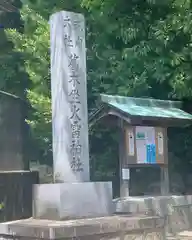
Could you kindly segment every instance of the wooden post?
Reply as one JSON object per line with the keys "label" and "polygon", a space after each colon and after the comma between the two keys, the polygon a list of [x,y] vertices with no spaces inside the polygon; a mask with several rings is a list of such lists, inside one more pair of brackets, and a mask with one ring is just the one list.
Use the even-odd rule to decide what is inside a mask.
{"label": "wooden post", "polygon": [[162,166],[161,169],[161,180],[160,178],[161,184],[161,195],[166,196],[169,194],[169,179],[168,166]]}
{"label": "wooden post", "polygon": [[168,162],[168,145],[167,138],[168,140],[167,135],[167,128],[163,130],[165,131],[164,134],[164,163],[166,165],[161,166],[161,175],[160,179],[161,189],[161,195],[165,195],[163,196],[169,195],[169,179]]}
{"label": "wooden post", "polygon": [[125,180],[125,177],[123,173],[123,171],[129,171],[129,169],[127,169],[127,167],[125,163],[126,162],[125,159],[125,138],[124,123],[122,119],[119,119],[120,134],[119,135],[119,163],[120,169],[119,167],[120,173],[120,197],[123,198],[124,198],[129,196],[129,180],[127,177]]}

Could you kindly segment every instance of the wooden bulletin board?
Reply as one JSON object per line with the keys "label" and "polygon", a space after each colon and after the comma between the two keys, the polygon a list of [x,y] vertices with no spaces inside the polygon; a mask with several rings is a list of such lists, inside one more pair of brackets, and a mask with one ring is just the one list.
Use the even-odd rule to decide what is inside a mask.
{"label": "wooden bulletin board", "polygon": [[142,165],[161,164],[166,165],[167,163],[167,129],[162,127],[158,127],[138,126],[126,126],[125,133],[125,141],[126,157],[126,161],[127,165],[138,165],[138,164]]}

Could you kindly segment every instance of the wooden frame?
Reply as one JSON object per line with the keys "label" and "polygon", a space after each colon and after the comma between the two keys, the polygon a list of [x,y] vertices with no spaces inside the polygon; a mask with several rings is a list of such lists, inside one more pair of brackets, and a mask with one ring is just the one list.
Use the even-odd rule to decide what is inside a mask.
{"label": "wooden frame", "polygon": [[[117,123],[120,128],[119,150],[120,180],[120,187],[121,197],[125,197],[129,195],[129,179],[123,179],[123,175],[122,173],[125,169],[128,173],[130,167],[131,168],[148,167],[148,166],[153,167],[157,167],[157,166],[161,168],[161,194],[166,196],[169,192],[169,185],[168,162],[168,158],[167,135],[167,127],[185,126],[191,124],[191,120],[180,119],[170,118],[142,116],[132,116],[109,104],[103,103],[95,114],[93,114],[89,120],[91,128],[98,120],[107,116],[115,116],[117,120]],[[153,164],[148,164],[144,163],[144,164],[137,163],[135,156],[128,156],[127,151],[128,141],[126,136],[127,132],[127,128],[132,128],[135,136],[135,127],[139,126],[155,127],[155,144],[158,149],[158,142],[157,140],[159,131],[163,134],[163,158],[160,153],[156,154],[157,163]],[[134,144],[134,153],[136,154],[137,150],[136,148],[136,144]]]}

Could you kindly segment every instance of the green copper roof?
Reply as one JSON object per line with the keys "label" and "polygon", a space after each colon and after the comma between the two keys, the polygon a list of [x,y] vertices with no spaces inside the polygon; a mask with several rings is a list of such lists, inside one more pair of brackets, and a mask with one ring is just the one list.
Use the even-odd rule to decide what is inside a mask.
{"label": "green copper roof", "polygon": [[187,113],[180,109],[181,107],[181,102],[177,101],[170,101],[160,100],[145,98],[136,98],[128,97],[116,96],[101,94],[101,101],[106,104],[122,112],[123,112],[132,116],[141,117],[154,117],[158,118],[175,119],[188,120],[192,120],[192,115]]}

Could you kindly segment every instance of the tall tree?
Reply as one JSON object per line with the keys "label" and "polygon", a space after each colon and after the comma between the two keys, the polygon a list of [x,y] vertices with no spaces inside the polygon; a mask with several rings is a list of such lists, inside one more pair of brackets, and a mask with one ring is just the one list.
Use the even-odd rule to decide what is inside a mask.
{"label": "tall tree", "polygon": [[21,8],[21,0],[14,0],[13,4],[14,4],[13,12],[6,11],[1,11],[0,16],[0,21],[1,25],[0,32],[0,79],[1,77],[0,85],[0,89],[13,93],[20,96],[20,97],[25,98],[25,92],[28,87],[29,82],[28,77],[25,71],[24,64],[24,58],[22,54],[14,49],[13,43],[11,39],[7,39],[6,32],[5,30],[11,28],[17,29],[17,31],[22,33],[23,29],[23,24],[20,18],[19,8]]}
{"label": "tall tree", "polygon": [[[88,10],[90,15],[95,19],[100,26],[100,30],[96,37],[92,37],[92,44],[95,46],[93,54],[100,60],[101,66],[94,72],[97,76],[97,83],[101,82],[100,89],[104,87],[103,91],[105,92],[133,96],[145,96],[166,99],[183,99],[184,96],[191,100],[192,94],[191,67],[192,61],[191,56],[192,6],[191,1],[165,1],[147,0],[142,2],[138,0],[133,0],[128,3],[123,0],[117,1],[83,0],[83,4]],[[190,148],[192,140],[191,137],[191,129],[183,130],[179,131],[174,129],[170,134],[170,152],[174,152],[171,162],[180,170],[182,167],[184,170],[189,169],[191,151]],[[185,143],[184,148],[181,148],[181,138]],[[90,35],[94,36],[95,31],[90,31]],[[179,161],[174,161],[176,156]],[[183,162],[183,157],[185,160],[185,165]]]}
{"label": "tall tree", "polygon": [[[37,0],[33,2],[28,0],[28,5],[24,5],[21,12],[25,28],[24,34],[14,29],[7,31],[8,36],[14,43],[15,49],[25,56],[25,68],[31,80],[32,86],[28,92],[28,97],[32,105],[36,110],[30,122],[35,138],[40,146],[40,154],[51,160],[51,129],[50,88],[49,59],[49,32],[48,19],[50,14],[63,9],[76,11],[84,13],[86,20],[87,32],[86,37],[87,43],[88,101],[90,110],[96,107],[96,99],[99,93],[103,92],[111,94],[115,94],[144,97],[145,96],[164,99],[171,98],[181,98],[185,96],[191,97],[192,93],[191,78],[191,29],[192,19],[191,8],[192,8],[190,0],[167,0],[169,1],[147,0],[143,1],[137,0],[130,0],[129,3],[124,0],[104,0],[92,0],[60,1],[53,0],[49,1]],[[115,147],[106,150],[105,142],[109,140],[106,136],[101,142],[101,129],[92,134],[92,142],[101,146],[107,153],[101,155],[97,147],[92,148],[92,157],[96,159],[100,159],[105,168],[110,167],[110,163],[107,165],[103,159],[108,159],[112,162],[117,161],[115,153]]]}

